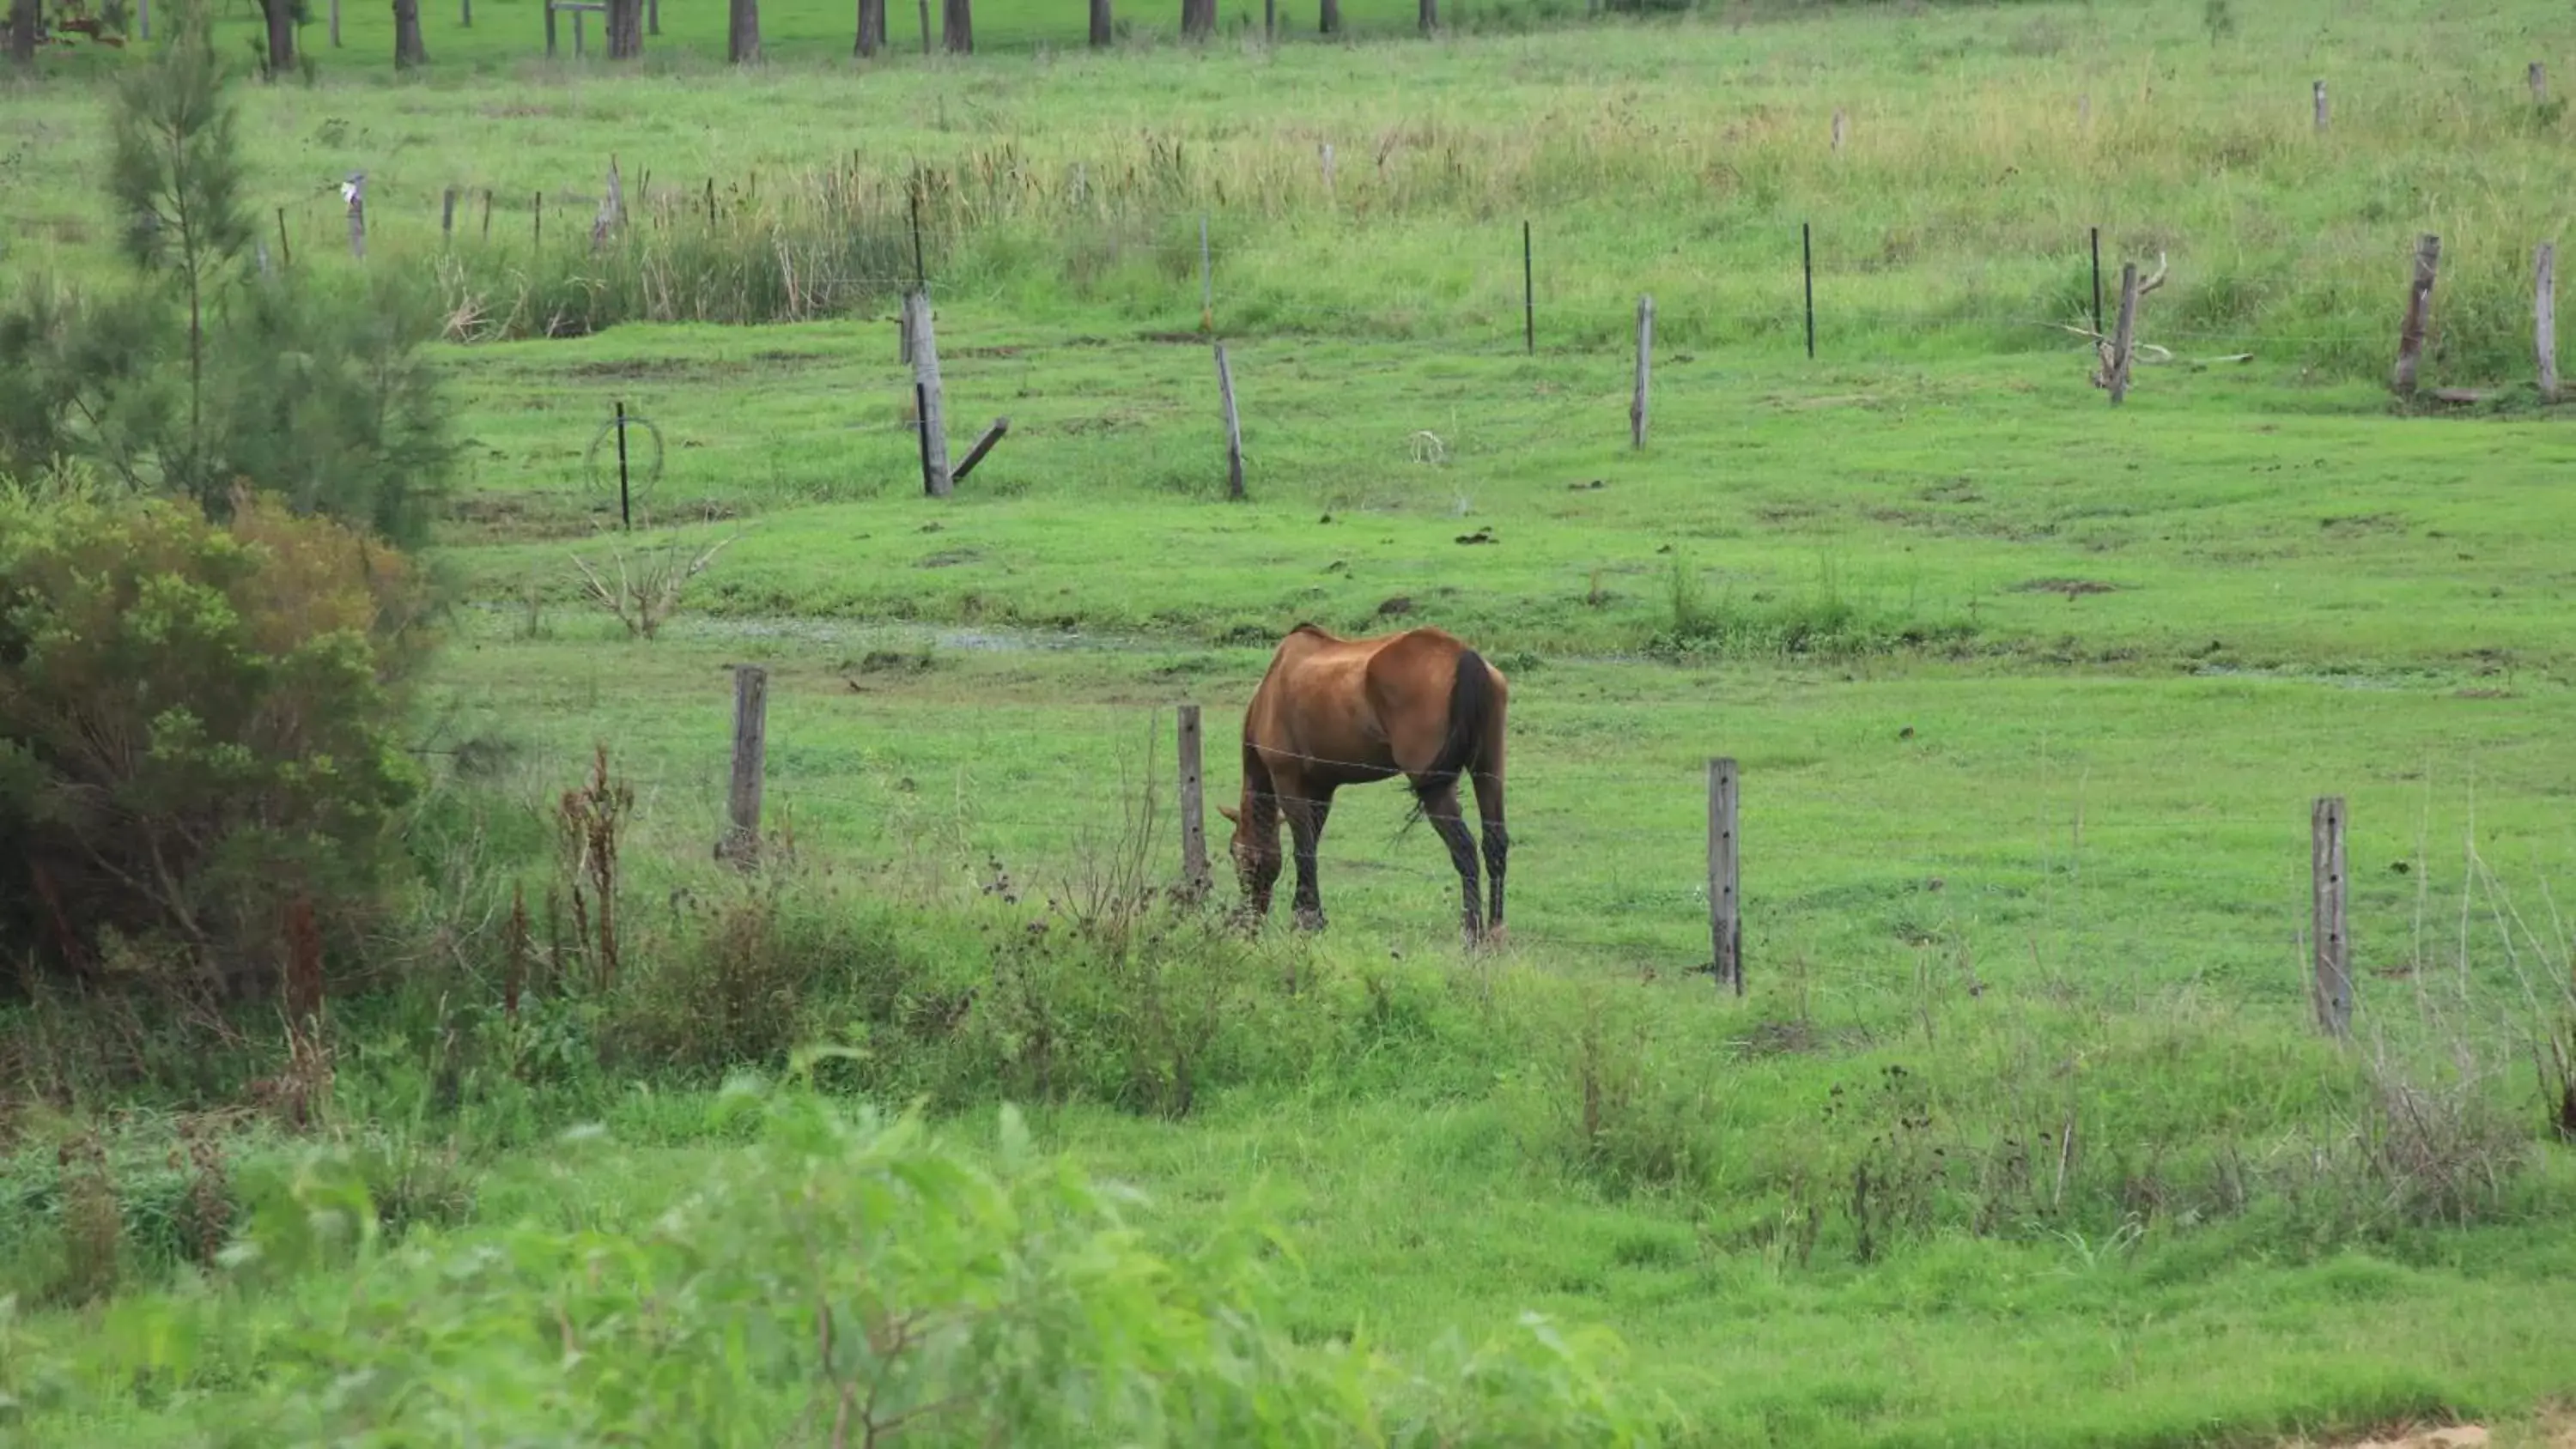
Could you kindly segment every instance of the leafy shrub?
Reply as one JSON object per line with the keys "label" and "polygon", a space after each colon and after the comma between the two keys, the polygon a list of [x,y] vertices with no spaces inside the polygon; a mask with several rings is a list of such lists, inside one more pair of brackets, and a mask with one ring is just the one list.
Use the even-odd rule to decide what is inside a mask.
{"label": "leafy shrub", "polygon": [[147,988],[205,987],[231,995],[277,967],[287,905],[305,901],[327,926],[350,926],[389,857],[386,827],[417,781],[393,736],[400,682],[420,654],[419,586],[405,559],[328,520],[297,520],[243,494],[228,525],[211,524],[193,507],[0,496],[0,929],[54,972],[94,982],[140,970]]}
{"label": "leafy shrub", "polygon": [[[918,1119],[843,1114],[809,1093],[734,1089],[718,1110],[760,1114],[761,1140],[711,1167],[698,1191],[641,1230],[516,1228],[447,1239],[425,1232],[387,1248],[362,1177],[346,1156],[318,1151],[264,1195],[230,1261],[237,1276],[293,1295],[289,1322],[229,1294],[131,1304],[114,1323],[121,1374],[96,1364],[77,1374],[0,1317],[0,1396],[35,1407],[29,1429],[84,1412],[76,1384],[126,1382],[195,1391],[160,1400],[213,1443],[383,1445],[431,1442],[979,1445],[1618,1445],[1642,1442],[1645,1430],[1608,1392],[1599,1361],[1608,1341],[1564,1334],[1532,1315],[1479,1344],[1453,1339],[1425,1363],[1403,1367],[1358,1344],[1304,1347],[1275,1326],[1272,1235],[1248,1221],[1177,1257],[1149,1251],[1127,1195],[1035,1150],[1008,1108],[990,1166],[932,1138]],[[296,1292],[303,1274],[342,1263],[351,1271]],[[234,1311],[261,1314],[252,1332],[229,1331]]]}

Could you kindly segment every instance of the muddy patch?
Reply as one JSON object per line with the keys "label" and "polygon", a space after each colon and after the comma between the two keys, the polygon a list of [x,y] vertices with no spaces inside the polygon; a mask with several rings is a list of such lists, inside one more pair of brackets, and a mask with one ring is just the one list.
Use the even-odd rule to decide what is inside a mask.
{"label": "muddy patch", "polygon": [[2118,586],[2102,581],[2079,578],[2044,578],[2027,581],[2014,587],[2016,592],[2057,594],[2069,598],[2118,592]]}

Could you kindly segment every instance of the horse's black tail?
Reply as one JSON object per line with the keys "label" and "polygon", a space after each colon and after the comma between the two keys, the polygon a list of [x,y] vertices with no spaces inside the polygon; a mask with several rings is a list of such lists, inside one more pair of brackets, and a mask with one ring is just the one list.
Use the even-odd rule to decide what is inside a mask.
{"label": "horse's black tail", "polygon": [[1447,733],[1433,764],[1414,781],[1415,803],[1406,824],[1421,819],[1429,802],[1456,786],[1462,775],[1478,764],[1494,706],[1493,675],[1483,659],[1474,649],[1462,649],[1457,659],[1448,706]]}

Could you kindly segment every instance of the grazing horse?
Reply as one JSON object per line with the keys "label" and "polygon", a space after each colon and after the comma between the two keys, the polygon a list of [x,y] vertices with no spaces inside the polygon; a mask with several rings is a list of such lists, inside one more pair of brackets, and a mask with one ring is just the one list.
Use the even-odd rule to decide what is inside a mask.
{"label": "grazing horse", "polygon": [[[1250,920],[1266,917],[1281,868],[1278,828],[1283,815],[1293,837],[1296,865],[1295,914],[1300,929],[1321,929],[1325,922],[1317,879],[1317,848],[1337,788],[1404,775],[1415,794],[1414,818],[1429,817],[1462,880],[1464,932],[1470,945],[1501,936],[1508,841],[1504,812],[1504,738],[1508,689],[1505,677],[1462,641],[1436,628],[1419,628],[1376,638],[1347,640],[1302,623],[1283,639],[1246,712],[1243,729],[1241,808],[1218,807],[1234,827],[1231,850]],[[1481,819],[1484,860],[1491,883],[1490,916],[1480,922],[1476,840],[1461,817],[1460,775],[1470,776]]]}

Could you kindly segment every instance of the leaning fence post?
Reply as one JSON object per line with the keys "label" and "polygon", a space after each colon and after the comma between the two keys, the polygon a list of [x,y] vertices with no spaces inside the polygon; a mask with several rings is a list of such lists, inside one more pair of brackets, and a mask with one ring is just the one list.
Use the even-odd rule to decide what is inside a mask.
{"label": "leaning fence post", "polygon": [[745,869],[756,862],[759,847],[765,762],[766,669],[760,666],[735,665],[735,712],[732,737],[732,768],[728,802],[729,828],[716,850],[717,857]]}
{"label": "leaning fence post", "polygon": [[1222,342],[1215,344],[1214,353],[1220,389],[1226,441],[1229,501],[1244,501],[1246,496],[1241,439],[1235,393],[1225,346]]}
{"label": "leaning fence post", "polygon": [[1737,761],[1722,757],[1708,761],[1708,892],[1713,951],[1713,968],[1718,986],[1743,996],[1739,882]]}
{"label": "leaning fence post", "polygon": [[2438,235],[2426,234],[2419,238],[2414,259],[2412,282],[2401,331],[2400,346],[2393,377],[2393,389],[2401,396],[2412,396],[2416,391],[2421,354],[2429,322],[2430,300],[2435,283],[2440,251]]}
{"label": "leaning fence post", "polygon": [[1647,439],[1654,307],[1651,295],[1640,297],[1637,316],[1637,347],[1631,413],[1632,448],[1644,448]]}
{"label": "leaning fence post", "polygon": [[1205,897],[1211,883],[1204,822],[1201,707],[1195,703],[1179,705],[1177,746],[1183,894],[1192,901]]}
{"label": "leaning fence post", "polygon": [[2348,1035],[2353,1004],[2346,884],[2345,803],[2342,796],[2317,797],[2312,810],[2313,991],[2320,1028],[2339,1039]]}

